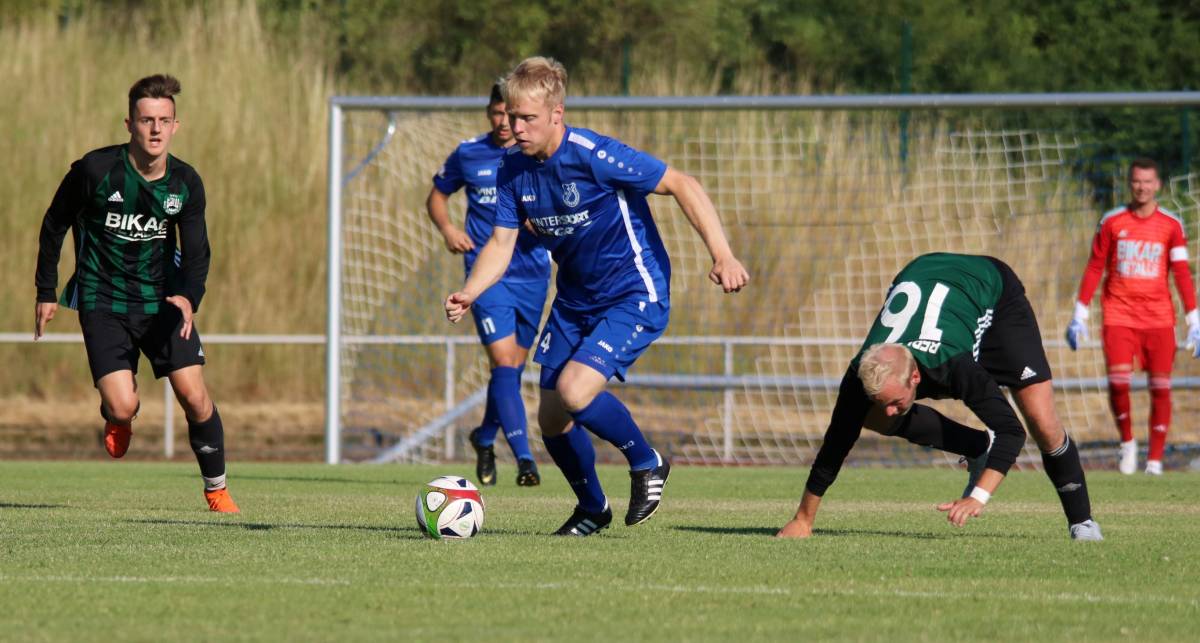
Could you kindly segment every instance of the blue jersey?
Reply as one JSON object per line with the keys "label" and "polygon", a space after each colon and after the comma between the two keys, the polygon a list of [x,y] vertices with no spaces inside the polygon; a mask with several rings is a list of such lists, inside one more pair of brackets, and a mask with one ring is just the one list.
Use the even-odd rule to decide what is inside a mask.
{"label": "blue jersey", "polygon": [[661,160],[586,129],[567,127],[562,141],[553,155],[544,162],[523,154],[515,146],[505,154],[499,171],[495,225],[515,229],[530,220],[542,244],[549,249],[558,266],[556,305],[579,311],[592,311],[608,307],[630,297],[641,297],[650,302],[669,301],[670,262],[645,197],[658,185],[667,167]]}
{"label": "blue jersey", "polygon": [[[496,145],[489,133],[460,142],[433,179],[434,186],[444,194],[451,195],[466,184],[468,204],[464,228],[475,245],[475,249],[464,254],[464,268],[469,275],[479,252],[491,237],[495,213],[497,168],[507,149]],[[503,278],[509,281],[546,281],[550,273],[549,258],[533,234],[521,229],[512,260]]]}

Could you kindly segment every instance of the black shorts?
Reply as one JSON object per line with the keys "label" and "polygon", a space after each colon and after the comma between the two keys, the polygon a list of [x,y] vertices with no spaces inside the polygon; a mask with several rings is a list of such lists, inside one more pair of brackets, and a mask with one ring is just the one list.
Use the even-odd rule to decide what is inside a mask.
{"label": "black shorts", "polygon": [[94,383],[107,374],[120,370],[130,370],[136,375],[138,368],[139,354],[145,354],[151,364],[155,377],[159,378],[184,367],[205,364],[205,358],[199,335],[194,323],[189,340],[179,336],[183,321],[181,311],[173,305],[167,305],[155,315],[133,314],[119,314],[103,311],[80,312],[79,318],[90,368]]}
{"label": "black shorts", "polygon": [[1002,261],[989,257],[1002,275],[1003,291],[994,311],[992,323],[982,336],[978,361],[993,377],[999,385],[1018,389],[1032,384],[1050,380],[1052,376],[1042,342],[1042,338],[1033,309],[1025,294],[1024,286],[1013,270]]}

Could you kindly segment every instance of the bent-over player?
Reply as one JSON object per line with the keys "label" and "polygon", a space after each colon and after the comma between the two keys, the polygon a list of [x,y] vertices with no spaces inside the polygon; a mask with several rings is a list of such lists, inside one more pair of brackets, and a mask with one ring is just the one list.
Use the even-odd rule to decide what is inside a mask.
{"label": "bent-over player", "polygon": [[[781,537],[809,537],[821,501],[864,427],[886,435],[973,458],[972,477],[962,498],[938,506],[956,527],[980,513],[1015,461],[1024,443],[1024,430],[999,387],[1010,387],[1041,451],[1045,472],[1057,490],[1073,540],[1102,540],[1100,528],[1092,518],[1086,481],[1076,446],[1064,430],[1055,411],[1050,370],[1035,317],[1019,278],[1005,263],[991,257],[940,253],[918,256],[895,277],[886,300],[861,349],[843,377],[831,421],[807,481],[803,497],[794,518],[778,532]],[[989,432],[974,430],[951,420],[930,407],[913,403],[917,398],[958,398],[988,427]]]}

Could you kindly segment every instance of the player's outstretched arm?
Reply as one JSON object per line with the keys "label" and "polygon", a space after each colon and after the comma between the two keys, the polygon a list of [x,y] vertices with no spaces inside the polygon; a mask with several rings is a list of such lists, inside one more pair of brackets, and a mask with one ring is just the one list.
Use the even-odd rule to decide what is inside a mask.
{"label": "player's outstretched arm", "polygon": [[447,296],[444,305],[447,319],[456,324],[466,313],[475,300],[503,276],[511,260],[518,235],[518,229],[496,226],[490,239],[480,252],[472,269],[462,289]]}
{"label": "player's outstretched arm", "polygon": [[449,197],[434,186],[427,197],[426,206],[428,216],[443,236],[446,247],[451,253],[460,254],[474,249],[474,244],[468,235],[450,221],[448,203]]}
{"label": "player's outstretched arm", "polygon": [[713,267],[708,277],[715,283],[721,285],[725,292],[736,292],[749,283],[749,274],[732,252],[713,203],[701,185],[693,177],[668,167],[654,192],[659,194],[672,196],[703,240],[713,260]]}

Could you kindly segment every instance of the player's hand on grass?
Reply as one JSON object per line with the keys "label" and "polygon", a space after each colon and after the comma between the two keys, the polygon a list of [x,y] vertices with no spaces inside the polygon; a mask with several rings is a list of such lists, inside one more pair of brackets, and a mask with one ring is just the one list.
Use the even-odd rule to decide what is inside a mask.
{"label": "player's hand on grass", "polygon": [[1186,348],[1191,351],[1194,358],[1200,358],[1200,309],[1194,309],[1186,314],[1186,320],[1188,324],[1188,330],[1186,344]]}
{"label": "player's hand on grass", "polygon": [[971,518],[979,516],[983,509],[984,505],[978,500],[968,496],[951,502],[938,505],[938,511],[947,512],[947,519],[956,526],[961,527]]}
{"label": "player's hand on grass", "polygon": [[181,311],[183,322],[180,332],[180,337],[186,339],[190,339],[193,326],[193,309],[190,300],[181,295],[174,295],[166,298],[167,302],[177,307]]}
{"label": "player's hand on grass", "polygon": [[812,536],[812,526],[811,521],[798,518],[794,518],[782,527],[776,534],[776,538],[806,538]]}
{"label": "player's hand on grass", "polygon": [[475,248],[474,243],[464,231],[452,225],[448,225],[441,230],[447,249],[454,254],[459,254],[467,252]]}
{"label": "player's hand on grass", "polygon": [[37,302],[35,312],[35,330],[34,337],[35,341],[39,339],[44,335],[45,327],[55,316],[57,310],[58,304],[54,302]]}
{"label": "player's hand on grass", "polygon": [[739,261],[734,256],[730,255],[715,260],[709,275],[710,280],[722,287],[725,293],[736,292],[747,285],[749,281],[749,274]]}
{"label": "player's hand on grass", "polygon": [[446,298],[444,306],[447,319],[452,323],[456,323],[461,320],[468,310],[473,302],[473,298],[463,291],[453,293]]}

